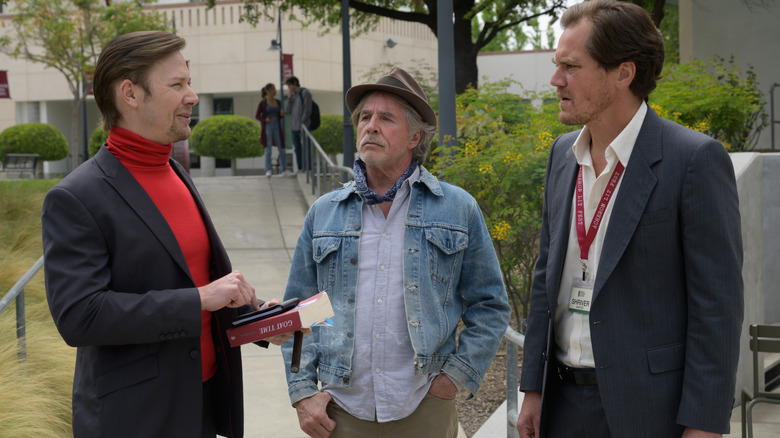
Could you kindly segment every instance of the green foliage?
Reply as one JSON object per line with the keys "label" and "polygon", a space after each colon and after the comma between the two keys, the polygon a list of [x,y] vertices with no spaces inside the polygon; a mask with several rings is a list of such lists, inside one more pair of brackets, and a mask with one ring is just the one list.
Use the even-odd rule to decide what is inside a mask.
{"label": "green foliage", "polygon": [[68,142],[64,135],[55,127],[51,125],[43,123],[28,123],[15,125],[5,129],[0,135],[0,160],[4,159],[6,153],[23,153],[38,154],[41,161],[54,161],[62,159],[66,157],[68,153]]}
{"label": "green foliage", "polygon": [[261,129],[260,125],[248,117],[236,115],[215,115],[202,120],[193,128],[190,143],[193,150],[199,155],[223,159],[242,158],[259,156],[263,154],[262,147],[260,142],[261,134]]}
{"label": "green foliage", "polygon": [[90,157],[94,156],[98,151],[103,144],[105,144],[109,134],[106,132],[99,126],[91,133],[88,144],[88,150]]}
{"label": "green foliage", "polygon": [[321,126],[311,133],[315,139],[327,154],[332,155],[343,152],[343,115],[321,114]]}
{"label": "green foliage", "polygon": [[475,197],[483,213],[497,253],[510,300],[513,306],[518,327],[522,327],[522,320],[527,317],[533,273],[538,254],[538,241],[541,223],[545,169],[550,146],[557,136],[573,129],[557,121],[557,105],[540,105],[546,96],[527,93],[526,98],[506,92],[506,87],[513,82],[508,80],[490,84],[485,84],[478,90],[470,89],[457,97],[458,138],[450,153],[440,152],[433,160],[432,170],[443,179],[463,188]]}
{"label": "green foliage", "polygon": [[670,113],[683,124],[692,127],[699,126],[701,131],[721,141],[729,151],[746,151],[754,148],[761,130],[768,125],[768,116],[765,111],[765,101],[762,93],[759,89],[756,76],[751,65],[743,77],[733,57],[727,61],[716,56],[709,64],[698,59],[682,65],[668,65],[662,79],[650,97],[650,101]]}

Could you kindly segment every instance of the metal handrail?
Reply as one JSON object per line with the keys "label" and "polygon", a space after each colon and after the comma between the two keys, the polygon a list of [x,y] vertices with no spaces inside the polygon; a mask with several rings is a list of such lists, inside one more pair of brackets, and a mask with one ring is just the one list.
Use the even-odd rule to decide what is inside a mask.
{"label": "metal handrail", "polygon": [[17,326],[18,356],[21,361],[26,361],[26,331],[25,326],[26,322],[25,317],[24,292],[24,288],[43,266],[44,257],[42,255],[33,265],[16,283],[0,301],[0,313],[2,313],[12,300],[16,299],[16,320]]}
{"label": "metal handrail", "polygon": [[306,183],[311,185],[311,195],[318,197],[336,188],[338,184],[347,183],[355,177],[352,168],[335,164],[332,161],[306,127],[302,126],[302,159],[303,168],[306,173]]}
{"label": "metal handrail", "polygon": [[[503,336],[507,343],[506,348],[506,368],[507,372],[506,385],[507,409],[507,438],[518,438],[518,433],[516,427],[519,410],[518,409],[518,374],[517,370],[518,358],[518,348],[523,348],[524,344],[525,336],[508,326]],[[510,344],[515,345],[517,348],[510,348]]]}

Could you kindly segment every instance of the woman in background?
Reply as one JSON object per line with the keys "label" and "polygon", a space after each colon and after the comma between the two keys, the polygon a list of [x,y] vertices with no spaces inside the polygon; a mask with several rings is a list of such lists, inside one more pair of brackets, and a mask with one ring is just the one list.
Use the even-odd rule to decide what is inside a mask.
{"label": "woman in background", "polygon": [[284,116],[284,112],[281,102],[275,98],[276,92],[274,84],[269,83],[261,89],[262,99],[258,106],[255,118],[260,121],[262,129],[261,142],[265,150],[265,164],[266,176],[272,176],[271,168],[272,146],[276,145],[279,149],[280,175],[289,176],[294,174],[287,170],[284,136],[284,130],[282,121]]}

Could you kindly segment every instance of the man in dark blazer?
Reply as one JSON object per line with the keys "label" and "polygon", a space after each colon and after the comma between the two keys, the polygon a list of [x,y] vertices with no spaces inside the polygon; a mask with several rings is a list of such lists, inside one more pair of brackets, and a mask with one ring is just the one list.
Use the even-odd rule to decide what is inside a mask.
{"label": "man in dark blazer", "polygon": [[711,138],[660,118],[645,102],[663,68],[663,40],[645,10],[630,3],[596,0],[572,6],[560,20],[564,29],[554,56],[556,67],[551,80],[561,101],[559,119],[565,124],[584,125],[582,130],[559,137],[551,148],[548,164],[539,255],[532,292],[520,387],[525,393],[517,426],[521,437],[716,437],[728,432],[733,403],[743,305],[741,230],[735,177],[730,158],[721,144]]}
{"label": "man in dark blazer", "polygon": [[[77,348],[73,393],[73,431],[75,437],[214,437],[216,433],[231,437],[243,436],[243,400],[240,349],[230,347],[225,332],[240,306],[260,307],[255,292],[239,271],[231,271],[230,261],[195,186],[181,165],[169,158],[173,142],[189,138],[189,117],[198,97],[190,87],[189,69],[181,51],[186,43],[180,37],[164,32],[135,32],[115,39],[103,50],[95,70],[94,93],[110,138],[94,157],[77,168],[46,195],[42,213],[46,290],[52,317],[65,342]],[[290,335],[272,339],[278,345]]]}

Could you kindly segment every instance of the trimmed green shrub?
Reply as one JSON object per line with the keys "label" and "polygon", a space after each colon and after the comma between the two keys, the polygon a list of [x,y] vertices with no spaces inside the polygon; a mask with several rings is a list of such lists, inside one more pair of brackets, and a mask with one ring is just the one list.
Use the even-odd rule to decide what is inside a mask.
{"label": "trimmed green shrub", "polygon": [[743,73],[733,57],[727,60],[716,55],[710,62],[694,60],[684,64],[667,66],[656,89],[650,96],[650,102],[666,111],[665,117],[705,133],[722,142],[725,148],[732,152],[752,150],[756,145],[761,130],[769,125],[769,117],[765,110],[766,102],[760,88],[752,65]]}
{"label": "trimmed green shrub", "polygon": [[0,135],[0,160],[4,160],[6,153],[17,153],[38,154],[41,161],[55,161],[67,157],[68,153],[68,142],[65,136],[55,127],[51,125],[43,123],[26,123],[12,126],[4,130]]}
{"label": "trimmed green shrub", "polygon": [[261,143],[261,128],[259,124],[248,117],[236,115],[215,115],[202,120],[193,128],[190,143],[193,151],[199,155],[223,159],[254,157],[263,155]]}
{"label": "trimmed green shrub", "polygon": [[88,150],[90,157],[94,156],[103,144],[105,144],[108,137],[109,133],[105,132],[101,126],[98,126],[91,134],[89,139],[88,146]]}
{"label": "trimmed green shrub", "polygon": [[343,152],[343,115],[337,115],[323,114],[321,117],[321,124],[319,128],[311,133],[312,135],[327,154],[332,155]]}

